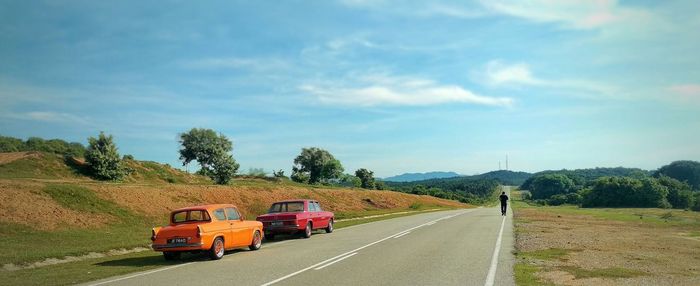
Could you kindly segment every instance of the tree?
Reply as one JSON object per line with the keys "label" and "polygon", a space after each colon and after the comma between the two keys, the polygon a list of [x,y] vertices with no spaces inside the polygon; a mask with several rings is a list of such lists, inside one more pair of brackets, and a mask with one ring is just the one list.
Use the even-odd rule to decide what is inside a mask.
{"label": "tree", "polygon": [[116,146],[113,142],[113,138],[111,135],[107,136],[101,131],[97,139],[93,137],[88,138],[89,145],[85,155],[86,162],[92,175],[99,179],[108,180],[118,180],[127,174],[126,169],[122,166],[119,154]]}
{"label": "tree", "polygon": [[284,174],[284,170],[280,169],[279,171],[273,171],[273,176],[276,178],[285,178],[286,176]]}
{"label": "tree", "polygon": [[227,184],[238,170],[239,166],[230,153],[233,148],[232,142],[222,134],[217,134],[214,130],[201,128],[194,128],[189,131],[180,135],[180,143],[182,147],[179,151],[180,155],[180,160],[186,165],[195,160],[200,164],[201,168],[197,173],[206,175],[213,179],[217,184]]}
{"label": "tree", "polygon": [[562,174],[558,174],[550,174],[536,175],[538,176],[532,180],[530,192],[532,193],[533,199],[547,199],[553,195],[560,194],[566,194],[574,191],[575,186],[574,181],[567,176]]}
{"label": "tree", "polygon": [[356,170],[355,175],[356,176],[361,180],[361,187],[365,189],[375,189],[375,180],[373,176],[373,172],[363,168],[360,169]]}
{"label": "tree", "polygon": [[693,201],[693,196],[692,191],[689,185],[685,182],[681,182],[677,180],[664,175],[661,175],[658,179],[659,183],[664,186],[668,189],[668,194],[667,199],[673,208],[682,209],[686,209],[692,207]]}
{"label": "tree", "polygon": [[694,161],[675,161],[670,164],[662,167],[655,172],[654,176],[657,177],[664,175],[675,179],[682,182],[687,182],[695,191],[700,191],[700,162]]}
{"label": "tree", "polygon": [[21,139],[19,139],[11,137],[0,136],[0,152],[15,152],[24,151],[24,144]]}
{"label": "tree", "polygon": [[321,182],[327,182],[328,180],[340,178],[344,170],[340,162],[331,155],[328,151],[314,147],[309,148],[302,148],[301,154],[295,158],[293,168],[292,179],[298,182],[302,182],[311,184],[315,184]]}
{"label": "tree", "polygon": [[602,177],[595,181],[591,189],[583,191],[583,198],[582,207],[668,207],[670,206],[666,198],[668,194],[668,189],[653,178],[636,179],[627,177]]}

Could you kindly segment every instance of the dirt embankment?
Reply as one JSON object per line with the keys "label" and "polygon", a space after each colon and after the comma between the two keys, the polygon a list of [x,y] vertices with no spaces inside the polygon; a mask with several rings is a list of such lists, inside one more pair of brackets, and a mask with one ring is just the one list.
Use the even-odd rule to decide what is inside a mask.
{"label": "dirt embankment", "polygon": [[[388,191],[370,191],[355,189],[326,189],[297,187],[284,184],[266,183],[259,182],[260,186],[181,185],[177,184],[147,185],[100,183],[86,182],[72,182],[72,183],[92,190],[101,198],[115,203],[138,214],[156,219],[164,219],[172,209],[195,205],[213,203],[231,203],[237,205],[248,219],[254,219],[255,215],[265,212],[274,201],[299,198],[317,199],[325,209],[337,212],[348,212],[383,209],[405,209],[415,204],[427,206],[468,207],[466,205],[453,201]],[[58,204],[41,190],[52,183],[28,180],[0,179],[0,210],[4,215],[0,217],[0,222],[5,222],[29,226],[36,229],[47,230],[58,229],[64,226],[91,227],[102,225],[114,218],[108,215],[89,214],[72,210]]]}

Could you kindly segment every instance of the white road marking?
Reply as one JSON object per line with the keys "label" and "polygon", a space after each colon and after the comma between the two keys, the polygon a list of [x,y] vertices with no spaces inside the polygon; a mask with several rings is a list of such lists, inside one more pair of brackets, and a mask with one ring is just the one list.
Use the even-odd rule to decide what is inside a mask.
{"label": "white road marking", "polygon": [[318,267],[313,270],[320,270],[331,265],[348,258],[357,254],[357,252],[354,252],[354,253],[347,255],[336,260],[319,267]]}
{"label": "white road marking", "polygon": [[[392,238],[402,233],[410,231],[424,226],[429,223],[433,223],[437,220],[419,225],[405,230],[391,235],[384,238],[368,244],[350,251],[341,254],[325,260],[300,270],[279,278],[269,282],[261,285],[262,286],[268,286],[284,280],[297,275],[304,272],[329,262],[347,255],[358,251],[387,240]],[[461,215],[472,211],[474,210],[468,210],[456,215]]]}
{"label": "white road marking", "polygon": [[180,264],[151,271],[128,276],[115,279],[101,282],[93,284],[90,284],[90,286],[94,286],[106,284],[137,277],[154,273],[158,272],[172,269],[180,267],[194,263],[195,262],[190,262],[188,263]]}
{"label": "white road marking", "polygon": [[405,232],[401,234],[394,236],[394,238],[399,238],[410,233],[411,232],[406,231],[408,232]]}
{"label": "white road marking", "polygon": [[434,221],[427,223],[426,226],[432,225],[436,223],[438,221]]}
{"label": "white road marking", "polygon": [[498,257],[500,252],[502,240],[502,236],[505,223],[506,219],[506,216],[503,216],[502,222],[496,243],[495,249],[494,250],[490,267],[485,284],[485,286],[493,286],[495,281],[495,277],[498,261]]}

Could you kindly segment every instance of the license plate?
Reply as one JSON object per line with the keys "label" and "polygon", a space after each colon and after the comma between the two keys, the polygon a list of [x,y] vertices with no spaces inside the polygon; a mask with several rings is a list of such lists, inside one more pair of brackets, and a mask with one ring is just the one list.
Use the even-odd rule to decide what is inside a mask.
{"label": "license plate", "polygon": [[186,238],[172,238],[174,239],[169,239],[168,242],[170,244],[185,244],[186,242]]}
{"label": "license plate", "polygon": [[283,225],[283,222],[277,221],[273,222],[270,224],[273,226],[279,226]]}

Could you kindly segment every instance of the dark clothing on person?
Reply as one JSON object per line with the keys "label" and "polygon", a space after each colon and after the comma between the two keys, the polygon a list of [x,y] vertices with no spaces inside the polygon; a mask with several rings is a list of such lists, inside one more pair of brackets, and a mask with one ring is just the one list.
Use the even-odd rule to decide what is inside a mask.
{"label": "dark clothing on person", "polygon": [[508,199],[509,199],[507,195],[503,194],[499,196],[499,197],[501,204],[501,211],[502,215],[504,215],[506,214],[507,204]]}

